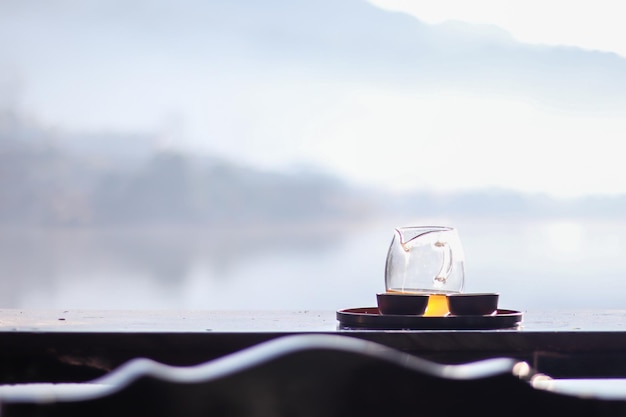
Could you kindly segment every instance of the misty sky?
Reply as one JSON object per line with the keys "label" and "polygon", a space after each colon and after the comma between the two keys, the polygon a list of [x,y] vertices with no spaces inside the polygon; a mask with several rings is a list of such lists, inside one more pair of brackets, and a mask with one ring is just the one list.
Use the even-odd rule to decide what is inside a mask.
{"label": "misty sky", "polygon": [[[626,37],[616,36],[615,13],[607,13],[603,2],[593,2],[600,14],[585,10],[538,7],[536,2],[522,2],[514,9],[473,2],[473,8],[447,2],[412,2],[411,15],[386,11],[363,0],[282,2],[278,0],[262,2],[140,1],[0,0],[0,104],[15,106],[48,127],[75,132],[85,131],[158,132],[160,146],[220,154],[258,166],[283,169],[303,164],[329,170],[354,181],[401,189],[418,187],[445,190],[491,186],[564,195],[626,192],[621,144],[626,132],[626,60],[611,52],[625,53],[615,41]],[[391,8],[409,10],[398,1],[385,0]],[[444,22],[448,17],[481,25]],[[591,26],[575,31],[581,21]]]}

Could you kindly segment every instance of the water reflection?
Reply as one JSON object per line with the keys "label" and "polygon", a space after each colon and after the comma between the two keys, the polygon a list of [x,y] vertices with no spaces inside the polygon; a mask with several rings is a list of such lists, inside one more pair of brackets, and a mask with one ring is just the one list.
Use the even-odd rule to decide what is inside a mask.
{"label": "water reflection", "polygon": [[[374,294],[384,288],[384,259],[393,228],[400,224],[428,224],[438,220],[382,219],[376,222],[348,226],[331,225],[301,229],[297,232],[261,230],[222,231],[171,229],[129,230],[4,230],[0,237],[0,303],[3,308],[225,309],[332,309],[367,306],[375,304]],[[502,307],[518,309],[547,308],[623,308],[622,293],[625,289],[626,224],[612,222],[586,222],[568,223],[544,221],[527,222],[466,220],[455,222],[465,246],[467,291],[500,291]],[[451,224],[451,219],[438,219],[439,223]]]}
{"label": "water reflection", "polygon": [[[253,307],[279,308],[284,305],[296,309],[303,296],[310,301],[301,304],[303,308],[315,308],[315,288],[331,288],[329,272],[323,272],[320,266],[329,261],[341,267],[341,259],[347,252],[344,241],[350,237],[350,228],[338,225],[320,227],[255,230],[249,228],[222,230],[183,229],[87,230],[83,229],[49,230],[15,230],[3,232],[0,238],[0,261],[3,265],[0,298],[3,307],[20,308],[239,308]],[[317,268],[319,277],[310,276]]]}

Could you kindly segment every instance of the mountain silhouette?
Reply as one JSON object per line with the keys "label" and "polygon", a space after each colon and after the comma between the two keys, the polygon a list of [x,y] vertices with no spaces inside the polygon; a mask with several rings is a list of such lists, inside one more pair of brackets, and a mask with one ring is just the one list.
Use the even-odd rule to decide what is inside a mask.
{"label": "mountain silhouette", "polygon": [[201,85],[212,85],[208,78],[235,73],[238,77],[260,79],[300,74],[353,83],[361,82],[398,87],[419,92],[456,89],[485,94],[509,94],[575,108],[602,108],[624,103],[626,87],[626,60],[615,54],[584,50],[579,48],[533,45],[517,42],[504,30],[491,26],[452,22],[430,26],[407,14],[383,10],[363,0],[272,0],[257,2],[251,0],[217,1],[186,0],[175,2],[164,0],[127,2],[112,0],[77,4],[57,0],[36,6],[20,2],[3,2],[0,6],[0,48],[5,58],[0,64],[22,70],[25,84],[54,79],[72,90],[85,87],[87,91],[103,95],[110,86],[130,88],[148,82],[156,82],[165,75],[190,78]]}

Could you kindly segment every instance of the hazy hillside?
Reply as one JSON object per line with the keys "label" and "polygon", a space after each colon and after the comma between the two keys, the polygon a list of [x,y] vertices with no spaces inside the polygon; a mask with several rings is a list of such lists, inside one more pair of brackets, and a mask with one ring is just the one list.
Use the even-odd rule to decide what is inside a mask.
{"label": "hazy hillside", "polygon": [[[36,125],[27,123],[14,114],[0,114],[0,223],[5,225],[70,226],[185,226],[202,224],[212,226],[280,224],[357,220],[372,215],[373,202],[335,179],[319,173],[303,172],[289,174],[261,171],[216,158],[195,156],[171,151],[154,151],[143,154],[130,153],[121,156],[109,153],[70,152],[58,143],[64,143],[64,133],[52,133]],[[100,140],[120,141],[120,136],[102,134]]]}
{"label": "hazy hillside", "polygon": [[[308,171],[286,173],[263,171],[220,158],[151,149],[125,154],[69,151],[61,145],[74,134],[48,130],[6,111],[0,117],[0,224],[7,226],[182,226],[205,225],[216,227],[227,226],[353,222],[368,219],[399,215],[422,217],[448,216],[454,218],[506,217],[512,218],[589,217],[606,218],[621,217],[626,210],[626,196],[598,196],[566,200],[553,199],[543,195],[532,195],[506,190],[481,190],[459,193],[416,191],[399,194],[387,190],[357,188],[327,174]],[[101,134],[99,140],[116,142],[138,136],[128,135]],[[140,135],[138,141],[144,144],[147,135]]]}

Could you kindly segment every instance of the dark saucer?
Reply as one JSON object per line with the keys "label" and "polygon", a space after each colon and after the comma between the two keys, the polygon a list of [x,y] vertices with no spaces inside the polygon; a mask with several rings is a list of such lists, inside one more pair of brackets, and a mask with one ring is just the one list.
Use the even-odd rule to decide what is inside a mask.
{"label": "dark saucer", "polygon": [[353,329],[424,330],[445,330],[496,329],[517,328],[523,320],[523,313],[515,310],[499,309],[493,315],[471,315],[436,317],[413,315],[381,315],[377,307],[362,307],[338,310],[336,314],[338,320],[343,328]]}

